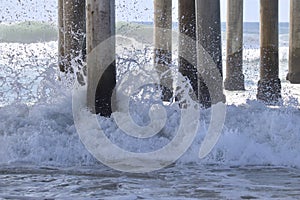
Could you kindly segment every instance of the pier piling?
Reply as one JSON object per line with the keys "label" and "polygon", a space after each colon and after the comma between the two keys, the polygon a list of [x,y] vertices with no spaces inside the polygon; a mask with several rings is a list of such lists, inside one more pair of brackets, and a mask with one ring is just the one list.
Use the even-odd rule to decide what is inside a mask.
{"label": "pier piling", "polygon": [[260,13],[261,17],[260,26],[260,79],[258,85],[257,99],[261,100],[269,104],[273,104],[277,102],[281,97],[281,82],[279,78],[279,61],[278,54],[279,50],[278,43],[279,39],[278,32],[278,0],[260,0]]}
{"label": "pier piling", "polygon": [[65,40],[64,33],[64,0],[58,0],[58,64],[60,71],[64,72],[62,71],[66,70],[64,68],[64,55],[65,43],[64,38]]}
{"label": "pier piling", "polygon": [[[87,106],[93,112],[106,117],[110,116],[115,105],[115,100],[112,96],[116,84],[115,39],[115,0],[58,0],[58,45],[58,64],[61,72],[74,72],[74,64],[81,64],[76,60],[86,49],[87,57]],[[188,78],[199,103],[206,108],[219,102],[225,102],[223,91],[222,56],[220,6],[220,0],[178,0],[178,22],[180,35],[178,43],[179,56],[178,61],[178,71],[184,76]],[[278,0],[260,0],[260,79],[258,83],[257,99],[269,104],[276,104],[281,98],[281,82],[279,78],[279,31]],[[173,82],[172,59],[172,0],[154,0],[154,67],[160,76],[160,83],[162,87],[162,99],[169,102],[173,95]],[[225,89],[230,91],[245,90],[245,78],[243,72],[243,0],[227,0],[227,23],[226,78],[224,84]],[[289,71],[287,78],[291,83],[300,84],[300,5],[299,0],[291,0],[289,62]],[[82,45],[82,38],[86,31],[86,45]],[[102,43],[107,44],[99,49]]]}
{"label": "pier piling", "polygon": [[[223,93],[222,66],[221,34],[220,4],[220,0],[197,0],[196,3],[197,29],[197,50],[198,70],[199,94],[200,102],[204,107],[208,107],[216,103],[225,101],[225,97]],[[213,63],[210,62],[212,59]]]}
{"label": "pier piling", "polygon": [[226,27],[227,35],[227,41],[226,74],[226,78],[224,84],[225,89],[231,91],[241,90],[245,90],[244,82],[243,67],[243,0],[227,0],[227,23]]}
{"label": "pier piling", "polygon": [[[64,31],[64,39],[59,41],[64,41],[64,61],[60,68],[62,72],[73,72],[73,63],[76,63],[76,60],[78,60],[81,52],[83,35],[84,35],[85,19],[85,1],[81,0],[63,0],[63,6],[61,6],[62,2],[60,0],[60,8],[63,7],[63,16],[60,10],[59,14],[60,16],[59,22],[59,26],[62,27],[62,18],[64,23],[64,28],[60,30]],[[59,36],[62,38],[62,35]]]}
{"label": "pier piling", "polygon": [[[196,38],[196,7],[195,0],[178,0],[178,12],[179,30],[180,34],[183,34],[190,38],[189,41],[186,41],[187,38],[185,37],[180,38],[178,42],[179,48],[178,46],[179,55],[183,55],[179,57],[179,72],[184,76],[188,78],[197,98],[198,96],[198,83],[197,70],[197,66],[193,66],[197,63]],[[189,57],[190,61],[186,60],[186,57]]]}
{"label": "pier piling", "polygon": [[88,79],[87,104],[89,109],[93,112],[102,116],[109,117],[112,112],[112,96],[113,90],[116,84],[116,74],[115,51],[115,0],[100,0],[102,1],[87,0],[87,6],[86,10],[87,14],[87,63]]}
{"label": "pier piling", "polygon": [[172,0],[154,0],[154,27],[155,25],[154,34],[154,41],[155,45],[154,54],[154,61],[155,67],[157,71],[160,76],[160,81],[162,86],[162,94],[164,102],[171,100],[173,87],[172,72],[170,68],[172,64]]}
{"label": "pier piling", "polygon": [[290,32],[289,53],[289,72],[287,78],[292,84],[300,84],[300,1],[298,0],[291,0],[290,7]]}

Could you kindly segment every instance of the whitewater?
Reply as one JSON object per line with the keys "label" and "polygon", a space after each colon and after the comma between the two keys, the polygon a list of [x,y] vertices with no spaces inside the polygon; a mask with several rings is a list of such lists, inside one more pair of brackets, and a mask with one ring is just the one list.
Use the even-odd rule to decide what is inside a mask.
{"label": "whitewater", "polygon": [[[200,145],[206,134],[210,121],[211,110],[200,109],[199,126],[196,137],[191,146],[183,156],[173,164],[163,169],[149,173],[135,174],[115,171],[96,160],[80,141],[74,122],[72,108],[72,90],[74,78],[59,73],[56,63],[57,55],[57,41],[25,44],[19,43],[0,43],[0,194],[0,199],[140,199],[270,199],[298,199],[300,195],[300,85],[290,85],[286,80],[288,52],[288,38],[286,33],[280,34],[280,78],[282,82],[282,100],[277,106],[267,106],[256,100],[256,89],[259,78],[259,57],[258,34],[249,32],[245,35],[244,64],[244,71],[246,83],[246,92],[231,92],[225,91],[227,102],[226,118],[220,139],[210,154],[205,159],[199,159],[198,155]],[[170,141],[179,123],[179,113],[177,104],[166,105],[161,103],[165,107],[168,118],[166,125],[160,133],[153,138],[145,140],[132,138],[122,132],[111,119],[98,117],[99,122],[106,131],[107,137],[120,147],[135,152],[149,152],[162,147]],[[131,39],[120,37],[117,53],[125,58],[118,61],[124,65],[118,71],[119,75],[136,66],[140,62],[151,62],[151,56],[145,57],[145,51],[132,51],[141,47],[147,49],[139,38]],[[141,102],[132,100],[131,105],[131,113],[136,123],[144,125],[149,122],[148,110],[150,105],[158,99],[148,98],[149,92]],[[123,43],[129,40],[136,48],[129,49]],[[225,46],[223,46],[223,60],[225,61]]]}

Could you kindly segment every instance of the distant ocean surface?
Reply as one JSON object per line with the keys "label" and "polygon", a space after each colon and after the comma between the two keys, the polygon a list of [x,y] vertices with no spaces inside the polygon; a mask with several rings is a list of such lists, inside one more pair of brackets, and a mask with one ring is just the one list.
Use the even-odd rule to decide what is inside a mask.
{"label": "distant ocean surface", "polygon": [[[22,22],[20,23],[7,24],[5,23],[0,23],[0,42],[18,42],[22,43],[23,42],[27,43],[49,41],[53,41],[57,40],[57,29],[56,24],[43,22],[44,23],[34,22]],[[250,34],[259,35],[259,22],[244,22],[244,34],[246,35]],[[125,24],[130,25],[128,24],[133,24],[148,27],[153,27],[153,22],[117,22],[117,30],[120,30]],[[279,23],[279,35],[288,35],[289,31],[289,23]],[[223,38],[225,37],[226,27],[226,23],[222,21],[221,26],[221,30],[223,34]],[[178,23],[173,22],[173,28],[176,32],[178,29]],[[288,37],[283,37],[284,40],[288,39]],[[130,26],[131,28],[137,26]]]}
{"label": "distant ocean surface", "polygon": [[[259,32],[259,22],[244,22],[244,33],[247,34],[258,34]],[[289,23],[287,22],[280,22],[279,25],[279,33],[282,34],[288,34],[289,32]],[[222,22],[221,25],[221,31],[224,32],[226,31],[226,22]],[[136,22],[134,23],[138,23],[151,26],[153,25],[153,22]],[[178,27],[178,22],[174,22],[173,24],[173,28],[177,29]]]}

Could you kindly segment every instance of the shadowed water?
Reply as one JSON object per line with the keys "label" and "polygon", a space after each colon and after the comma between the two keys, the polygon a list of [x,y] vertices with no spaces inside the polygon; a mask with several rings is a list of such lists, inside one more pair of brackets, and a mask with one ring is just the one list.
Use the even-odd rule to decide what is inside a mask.
{"label": "shadowed water", "polygon": [[183,166],[172,166],[159,171],[145,174],[130,174],[117,172],[100,165],[98,167],[77,169],[71,168],[36,168],[31,166],[17,167],[2,166],[0,172],[1,183],[0,192],[1,199],[42,199],[63,199],[67,198],[76,199],[126,199],[130,200],[141,199],[235,199],[295,199],[300,196],[300,173],[299,169],[277,167],[259,166],[237,167],[227,167],[215,165],[199,165],[188,164]]}

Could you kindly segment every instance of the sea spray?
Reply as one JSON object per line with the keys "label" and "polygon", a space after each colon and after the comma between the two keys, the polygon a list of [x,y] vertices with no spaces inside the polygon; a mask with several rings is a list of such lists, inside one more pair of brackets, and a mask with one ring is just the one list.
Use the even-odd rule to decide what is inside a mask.
{"label": "sea spray", "polygon": [[[46,43],[24,44],[1,43],[0,76],[1,93],[0,124],[0,145],[1,152],[0,163],[4,164],[20,162],[32,164],[38,166],[78,166],[86,165],[95,167],[101,165],[86,149],[80,141],[76,131],[72,115],[71,100],[71,87],[63,81],[58,81],[58,77],[65,77],[58,72],[56,64],[56,41]],[[267,165],[300,167],[299,154],[300,128],[298,123],[300,119],[299,110],[299,87],[283,81],[283,104],[278,107],[269,107],[259,103],[255,99],[258,76],[258,70],[259,48],[245,49],[244,57],[247,92],[226,92],[228,101],[226,122],[219,141],[211,153],[204,159],[198,159],[199,147],[208,129],[211,110],[200,110],[200,120],[196,138],[193,144],[177,163],[178,165],[191,163],[202,164],[214,164],[231,166],[254,165]],[[174,131],[178,125],[179,115],[176,105],[165,106],[169,121],[153,141],[142,141],[133,140],[119,130],[111,119],[99,118],[109,138],[121,147],[132,151],[141,152],[151,151],[164,145],[172,139]],[[151,62],[151,48],[135,39],[134,44],[139,45],[136,49],[127,47],[118,49],[122,51],[127,51],[127,57],[117,57],[122,65],[118,72],[119,79],[127,70],[139,68],[139,62]],[[131,116],[141,125],[149,122],[148,105],[154,103],[152,98],[139,102],[137,97],[132,97]],[[287,47],[284,45],[279,48],[282,53],[280,57],[281,73],[282,80],[287,70]],[[146,94],[151,94],[151,89]],[[121,40],[126,42],[125,37]],[[131,38],[129,43],[133,43]]]}

